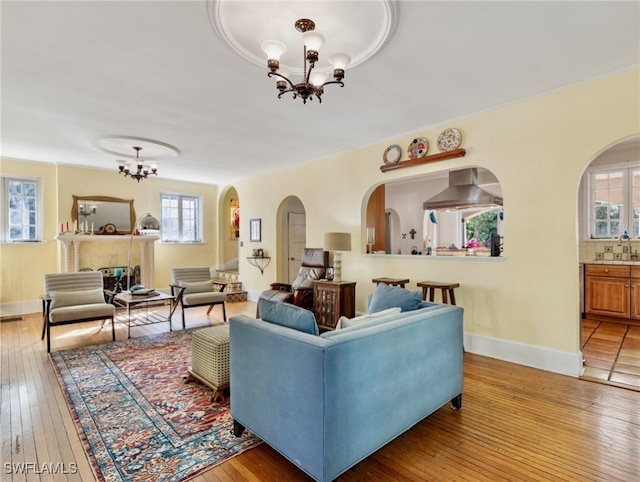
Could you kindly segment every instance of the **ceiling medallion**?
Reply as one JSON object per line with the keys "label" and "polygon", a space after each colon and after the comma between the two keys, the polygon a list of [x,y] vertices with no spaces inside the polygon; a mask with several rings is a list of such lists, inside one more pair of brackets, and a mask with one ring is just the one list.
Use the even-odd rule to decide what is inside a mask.
{"label": "ceiling medallion", "polygon": [[[387,43],[394,31],[397,3],[390,0],[373,0],[365,2],[303,2],[289,1],[251,2],[250,9],[245,2],[228,0],[208,0],[210,22],[218,35],[235,53],[253,64],[264,66],[264,55],[261,50],[268,51],[268,77],[275,77],[280,98],[284,93],[291,92],[305,102],[315,96],[320,100],[323,85],[334,83],[343,86],[344,68],[348,62],[350,69],[371,58]],[[341,56],[327,56],[325,60],[334,61],[332,66],[320,64],[318,49],[324,42],[324,50],[331,52],[349,52]],[[322,26],[324,36],[315,32],[315,24]],[[300,50],[304,50],[303,62],[300,62]],[[333,73],[333,81],[325,81]],[[278,41],[263,41],[266,39],[278,39]]]}

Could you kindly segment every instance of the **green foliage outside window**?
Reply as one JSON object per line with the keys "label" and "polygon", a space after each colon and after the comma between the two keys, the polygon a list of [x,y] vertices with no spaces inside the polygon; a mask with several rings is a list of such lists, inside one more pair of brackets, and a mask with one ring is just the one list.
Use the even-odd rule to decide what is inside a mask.
{"label": "green foliage outside window", "polygon": [[466,220],[466,239],[469,240],[475,238],[482,246],[489,247],[492,234],[496,234],[498,231],[498,211],[493,210],[478,215],[470,219]]}

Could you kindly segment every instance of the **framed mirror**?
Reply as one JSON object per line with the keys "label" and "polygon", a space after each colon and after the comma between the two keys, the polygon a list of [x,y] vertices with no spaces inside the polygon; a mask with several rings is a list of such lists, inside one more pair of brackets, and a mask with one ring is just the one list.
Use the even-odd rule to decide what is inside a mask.
{"label": "framed mirror", "polygon": [[71,215],[72,220],[77,223],[78,230],[81,232],[99,234],[131,234],[136,221],[135,213],[132,200],[123,199],[105,196],[79,196],[73,195],[73,203]]}

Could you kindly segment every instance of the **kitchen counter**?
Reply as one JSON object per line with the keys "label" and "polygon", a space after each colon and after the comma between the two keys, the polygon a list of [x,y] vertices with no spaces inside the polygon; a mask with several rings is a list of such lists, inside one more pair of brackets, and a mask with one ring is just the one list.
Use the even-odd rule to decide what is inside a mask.
{"label": "kitchen counter", "polygon": [[609,265],[621,265],[636,266],[640,266],[640,260],[594,260],[592,261],[581,261],[580,264],[588,264]]}
{"label": "kitchen counter", "polygon": [[450,260],[470,262],[487,262],[491,263],[496,262],[504,262],[507,258],[502,256],[498,257],[482,256],[446,255],[428,255],[390,254],[382,254],[368,253],[361,256],[382,259],[396,258],[397,259],[410,259],[414,260],[418,259],[423,260]]}

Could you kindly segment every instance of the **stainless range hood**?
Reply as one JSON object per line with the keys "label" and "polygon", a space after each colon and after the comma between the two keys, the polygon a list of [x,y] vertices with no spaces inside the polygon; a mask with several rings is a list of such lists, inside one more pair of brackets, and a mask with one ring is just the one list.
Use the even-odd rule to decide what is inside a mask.
{"label": "stainless range hood", "polygon": [[470,207],[499,206],[503,206],[503,199],[481,188],[478,184],[478,172],[477,168],[468,168],[449,172],[449,187],[440,193],[434,196],[423,203],[423,210],[452,209],[461,209]]}

